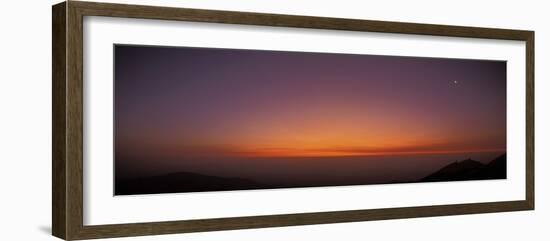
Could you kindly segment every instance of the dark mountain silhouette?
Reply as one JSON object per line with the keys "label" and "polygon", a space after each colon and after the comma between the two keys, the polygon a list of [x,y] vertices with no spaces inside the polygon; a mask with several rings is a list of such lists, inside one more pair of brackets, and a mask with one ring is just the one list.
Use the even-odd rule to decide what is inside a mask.
{"label": "dark mountain silhouette", "polygon": [[[295,181],[281,180],[281,182],[266,184],[243,178],[223,177],[187,172],[178,172],[169,174],[149,177],[144,177],[129,179],[117,179],[115,183],[115,195],[157,194],[162,193],[173,193],[194,192],[217,191],[242,190],[263,189],[296,188],[311,187],[334,186],[365,185],[368,184],[384,184],[389,182],[376,182],[359,179],[328,178],[319,180],[309,180]],[[397,181],[394,183],[404,183]]]}
{"label": "dark mountain silhouette", "polygon": [[479,173],[484,176],[489,177],[489,179],[505,179],[506,177],[507,168],[506,161],[506,156],[505,154],[501,156],[500,156],[489,163],[487,165],[483,172]]}
{"label": "dark mountain silhouette", "polygon": [[[162,193],[200,192],[209,191],[249,190],[254,189],[292,188],[303,187],[341,186],[358,185],[401,183],[452,181],[497,179],[506,179],[506,153],[486,164],[469,159],[461,161],[454,162],[419,180],[402,180],[396,179],[389,181],[375,181],[359,177],[350,178],[334,177],[327,177],[312,179],[307,179],[296,181],[283,179],[278,183],[265,184],[253,180],[242,178],[213,176],[189,172],[179,172],[163,175],[148,177],[133,178],[125,179],[117,178],[115,182],[115,195],[155,194]],[[366,172],[364,177],[369,177]]]}
{"label": "dark mountain silhouette", "polygon": [[237,190],[260,189],[271,188],[267,185],[243,178],[236,178],[212,176],[188,172],[179,172],[165,175],[129,179],[117,180],[115,186],[115,195],[149,194],[164,193],[192,192],[211,191]]}
{"label": "dark mountain silhouette", "polygon": [[469,159],[452,163],[425,177],[420,180],[422,182],[453,181],[472,180],[501,179],[506,179],[506,153],[486,164]]}

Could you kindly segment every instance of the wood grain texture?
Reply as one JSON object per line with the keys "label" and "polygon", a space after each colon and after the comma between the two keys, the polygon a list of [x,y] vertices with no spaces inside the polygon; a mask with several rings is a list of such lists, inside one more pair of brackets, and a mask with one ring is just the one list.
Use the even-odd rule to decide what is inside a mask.
{"label": "wood grain texture", "polygon": [[535,65],[534,61],[535,59],[535,32],[530,32],[525,40],[526,42],[526,202],[530,205],[530,209],[534,209],[535,205],[535,162],[534,158],[535,148],[535,95],[535,90],[534,71]]}
{"label": "wood grain texture", "polygon": [[67,140],[66,162],[67,174],[67,194],[69,198],[67,200],[67,229],[68,239],[76,239],[83,228],[83,23],[82,25],[83,16],[78,6],[68,1],[67,12],[67,102],[66,106],[67,118],[67,132],[66,136]]}
{"label": "wood grain texture", "polygon": [[382,21],[305,16],[227,11],[193,9],[177,8],[150,6],[71,1],[72,5],[76,6],[81,10],[83,15],[90,16],[101,16],[150,19],[190,21],[199,22],[223,23],[267,26],[294,27],[337,30],[360,31],[425,35],[482,38],[516,40],[524,40],[530,35],[531,31],[503,29],[426,24]]}
{"label": "wood grain texture", "polygon": [[[220,11],[144,6],[70,1],[53,6],[53,67],[53,164],[52,229],[55,236],[68,240],[179,233],[254,228],[377,220],[510,211],[530,210],[534,209],[534,32],[530,31],[441,25],[314,17]],[[338,30],[462,37],[475,38],[517,40],[526,42],[527,127],[526,132],[527,141],[526,166],[526,199],[499,202],[360,210],[243,217],[144,223],[88,226],[83,225],[83,77],[83,16],[101,16],[220,23],[308,28]]]}
{"label": "wood grain texture", "polygon": [[65,70],[66,64],[66,39],[65,2],[52,6],[52,235],[62,238],[66,238],[66,165],[65,152],[66,154],[65,138],[66,130],[65,113],[66,74]]}
{"label": "wood grain texture", "polygon": [[178,221],[145,223],[86,226],[79,234],[78,239],[84,239],[149,235],[228,230],[303,225],[381,220],[425,217],[468,214],[529,210],[528,204],[523,201],[511,201],[504,202],[450,205],[415,207],[380,209],[309,213],[244,217]]}

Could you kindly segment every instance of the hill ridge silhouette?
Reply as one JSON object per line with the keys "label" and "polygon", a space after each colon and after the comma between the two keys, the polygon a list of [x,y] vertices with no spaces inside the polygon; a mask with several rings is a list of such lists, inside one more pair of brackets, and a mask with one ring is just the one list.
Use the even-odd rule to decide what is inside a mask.
{"label": "hill ridge silhouette", "polygon": [[234,177],[223,177],[182,171],[180,172],[171,173],[149,177],[143,177],[117,180],[115,186],[115,195],[149,194],[188,192],[215,191],[261,189],[271,188],[269,186],[249,179]]}
{"label": "hill ridge silhouette", "polygon": [[421,182],[453,181],[474,180],[501,179],[506,179],[506,154],[503,154],[486,164],[470,159],[454,162],[443,167],[437,171],[419,180]]}
{"label": "hill ridge silhouette", "polygon": [[453,162],[444,166],[433,173],[417,180],[394,180],[382,182],[370,182],[358,180],[339,180],[302,182],[296,183],[285,182],[266,184],[250,179],[238,177],[224,177],[183,171],[147,177],[129,178],[125,179],[121,178],[117,178],[115,182],[115,195],[155,194],[166,193],[200,192],[211,191],[226,191],[262,189],[313,187],[343,186],[381,184],[406,183],[432,182],[451,181],[502,179],[506,179],[506,153],[485,164],[468,158],[468,159]]}

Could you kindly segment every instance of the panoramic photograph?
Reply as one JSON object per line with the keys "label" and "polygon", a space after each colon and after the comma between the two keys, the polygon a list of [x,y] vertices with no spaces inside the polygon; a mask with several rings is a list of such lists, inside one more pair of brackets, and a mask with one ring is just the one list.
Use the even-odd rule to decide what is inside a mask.
{"label": "panoramic photograph", "polygon": [[249,190],[260,189],[328,187],[335,186],[464,181],[506,179],[506,61],[303,52],[212,48],[128,45],[115,44],[114,50],[114,195],[126,195]]}

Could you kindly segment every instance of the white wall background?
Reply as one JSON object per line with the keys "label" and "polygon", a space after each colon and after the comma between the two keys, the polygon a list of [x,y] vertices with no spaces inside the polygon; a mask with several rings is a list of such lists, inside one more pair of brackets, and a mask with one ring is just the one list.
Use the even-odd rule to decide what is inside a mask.
{"label": "white wall background", "polygon": [[[550,19],[545,1],[526,0],[522,1],[480,1],[470,0],[452,1],[420,0],[412,1],[402,0],[368,1],[337,0],[330,1],[310,0],[281,0],[277,1],[245,0],[160,1],[130,0],[113,2],[124,2],[210,9],[230,10],[384,20],[536,30],[536,207],[536,211],[428,218],[275,228],[127,238],[118,240],[186,240],[190,241],[241,240],[415,240],[548,240],[550,234],[547,228],[550,221],[550,154],[546,148],[549,144],[546,139],[550,132],[550,109],[544,104],[550,102],[550,96],[545,92],[550,91],[550,70],[544,67],[550,64],[550,29],[547,23]],[[49,234],[51,229],[51,161],[51,5],[58,1],[35,0],[31,1],[8,1],[3,3],[0,19],[0,161],[3,165],[0,172],[0,240],[57,240]]]}

